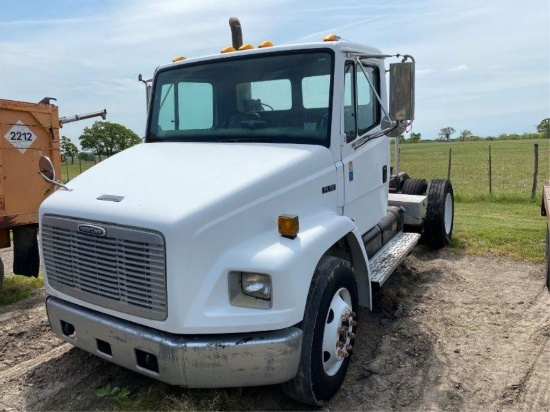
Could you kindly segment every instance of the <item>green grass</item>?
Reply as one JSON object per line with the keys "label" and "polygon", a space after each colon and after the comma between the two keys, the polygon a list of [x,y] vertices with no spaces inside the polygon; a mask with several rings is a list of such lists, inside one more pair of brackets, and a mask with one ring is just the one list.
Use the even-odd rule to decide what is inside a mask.
{"label": "green grass", "polygon": [[11,304],[24,299],[28,298],[33,290],[43,287],[43,279],[41,275],[37,278],[20,276],[15,275],[13,276],[5,276],[3,282],[2,288],[0,290],[0,306]]}
{"label": "green grass", "polygon": [[545,220],[540,214],[540,203],[527,201],[519,202],[489,201],[480,202],[455,202],[455,213],[454,236],[451,247],[463,252],[479,255],[499,255],[518,260],[525,260],[537,263],[544,262],[545,235],[546,231]]}
{"label": "green grass", "polygon": [[[412,177],[429,179],[447,177],[449,152],[451,148],[451,178],[455,196],[455,216],[454,239],[451,245],[455,250],[478,255],[497,254],[515,259],[536,262],[544,262],[544,248],[545,218],[540,216],[540,204],[543,184],[550,179],[550,141],[546,139],[535,140],[508,140],[469,142],[434,142],[400,145],[401,170],[406,172]],[[536,194],[535,198],[531,198],[534,170],[534,143],[538,144],[539,156],[539,163]],[[489,192],[489,146],[491,147],[492,169],[492,193]]]}

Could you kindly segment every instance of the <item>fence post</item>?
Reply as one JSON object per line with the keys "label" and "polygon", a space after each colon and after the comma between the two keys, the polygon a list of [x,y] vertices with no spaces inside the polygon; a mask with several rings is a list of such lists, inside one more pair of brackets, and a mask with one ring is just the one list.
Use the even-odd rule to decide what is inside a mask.
{"label": "fence post", "polygon": [[534,168],[533,183],[532,187],[531,198],[534,198],[536,194],[537,183],[538,173],[538,157],[539,159],[538,152],[538,143],[534,143]]}
{"label": "fence post", "polygon": [[451,168],[452,160],[451,162],[452,156],[452,148],[449,148],[448,162],[448,166],[447,179],[450,180]]}
{"label": "fence post", "polygon": [[488,157],[489,163],[489,169],[488,173],[489,175],[489,191],[492,196],[492,160],[491,149],[491,145],[489,145],[489,159]]}
{"label": "fence post", "polygon": [[68,181],[70,180],[69,173],[68,162],[67,155],[65,158],[65,165],[67,180]]}
{"label": "fence post", "polygon": [[82,161],[80,160],[82,160],[79,156],[79,171],[81,175],[82,172]]}

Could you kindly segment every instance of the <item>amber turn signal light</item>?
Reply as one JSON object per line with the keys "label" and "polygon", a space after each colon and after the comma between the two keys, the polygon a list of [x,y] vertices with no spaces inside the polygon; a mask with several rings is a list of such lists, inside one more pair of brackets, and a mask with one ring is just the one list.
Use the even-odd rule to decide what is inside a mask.
{"label": "amber turn signal light", "polygon": [[299,232],[299,220],[298,216],[294,215],[287,215],[286,214],[278,216],[278,230],[281,235],[288,238],[294,239]]}

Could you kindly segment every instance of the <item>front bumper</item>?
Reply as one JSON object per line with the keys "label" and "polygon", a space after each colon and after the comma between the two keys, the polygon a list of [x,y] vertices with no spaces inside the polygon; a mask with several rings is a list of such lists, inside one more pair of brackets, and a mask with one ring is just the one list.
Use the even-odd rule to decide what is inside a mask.
{"label": "front bumper", "polygon": [[49,295],[46,302],[50,324],[55,334],[66,341],[86,351],[129,369],[170,384],[198,388],[256,386],[281,383],[291,379],[296,375],[300,359],[302,339],[302,332],[299,328],[293,327],[277,331],[216,335],[174,335],[139,325],[72,304]]}

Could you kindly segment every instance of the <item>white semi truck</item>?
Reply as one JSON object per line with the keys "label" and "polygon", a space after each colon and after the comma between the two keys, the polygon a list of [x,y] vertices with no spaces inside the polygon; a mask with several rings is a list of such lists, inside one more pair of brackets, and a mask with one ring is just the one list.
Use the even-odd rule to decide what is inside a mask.
{"label": "white semi truck", "polygon": [[[50,325],[58,337],[102,358],[161,381],[186,387],[220,387],[282,384],[283,391],[297,401],[322,406],[334,396],[344,379],[356,337],[358,306],[372,308],[372,289],[382,284],[422,237],[434,248],[449,244],[453,227],[453,190],[449,180],[410,179],[396,167],[390,168],[390,136],[399,136],[414,118],[414,61],[410,56],[387,56],[379,50],[330,36],[319,42],[281,46],[265,42],[257,48],[242,43],[238,25],[233,23],[233,45],[212,56],[182,59],[156,69],[150,89],[145,143],[119,153],[67,183],[42,203],[40,210],[40,242]],[[40,171],[55,183],[43,158]],[[402,60],[388,66],[384,63],[393,57]]]}

